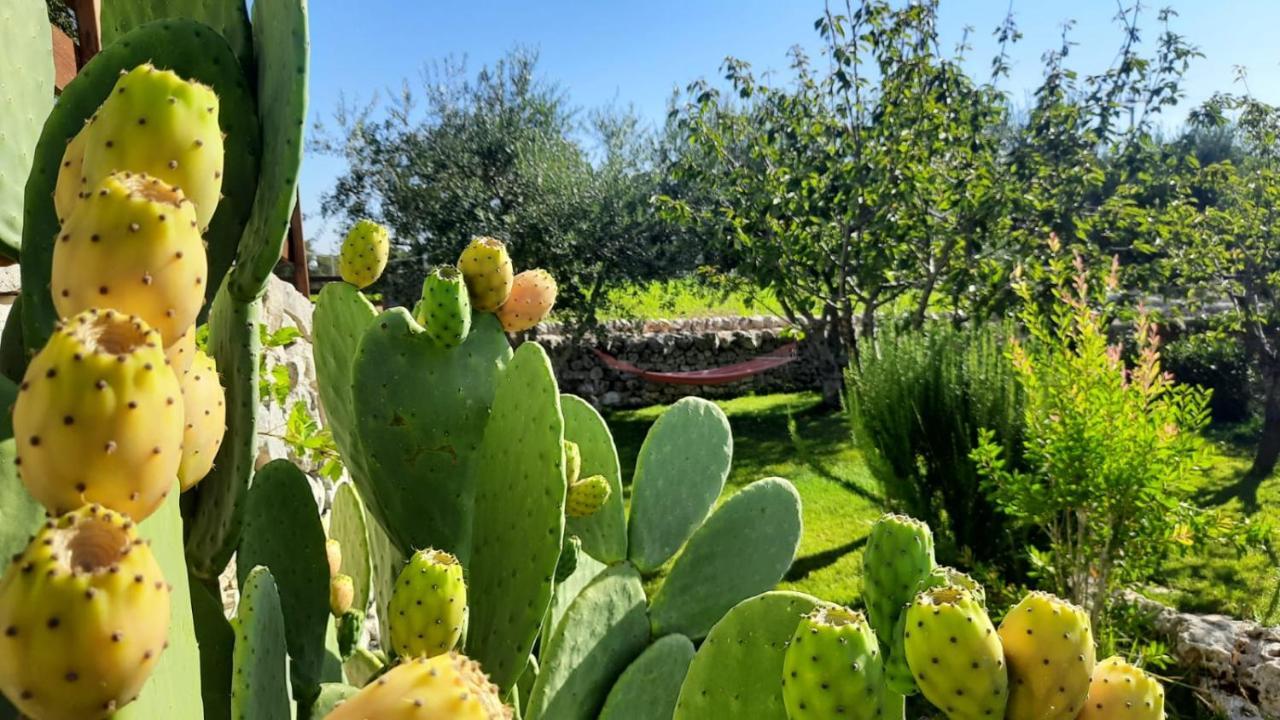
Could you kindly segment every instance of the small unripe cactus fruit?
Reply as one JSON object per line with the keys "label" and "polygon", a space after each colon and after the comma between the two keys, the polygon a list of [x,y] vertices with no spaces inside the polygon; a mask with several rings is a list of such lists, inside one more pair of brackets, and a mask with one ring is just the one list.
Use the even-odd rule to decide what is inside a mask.
{"label": "small unripe cactus fruit", "polygon": [[512,289],[513,279],[513,266],[505,245],[499,240],[489,237],[475,237],[464,250],[457,264],[463,274],[473,309],[483,312],[494,312],[506,302]]}
{"label": "small unripe cactus fruit", "polygon": [[140,521],[150,515],[177,485],[176,479],[182,452],[184,409],[180,384],[166,363],[159,336],[140,319],[109,310],[92,309],[59,323],[46,346],[32,359],[20,386],[13,417],[18,468],[27,490],[55,516],[89,503],[98,503]]}
{"label": "small unripe cactus fruit", "polygon": [[596,513],[607,501],[611,494],[611,488],[607,480],[601,475],[594,475],[575,482],[568,487],[565,510],[567,516],[581,518],[588,517]]}
{"label": "small unripe cactus fruit", "polygon": [[330,590],[330,609],[335,618],[339,618],[352,609],[354,598],[354,582],[350,576],[340,573],[331,577]]}
{"label": "small unripe cactus fruit", "polygon": [[338,575],[341,569],[342,561],[342,552],[340,542],[334,538],[328,538],[325,545],[326,557],[331,577]]}
{"label": "small unripe cactus fruit", "polygon": [[175,342],[165,348],[165,355],[175,375],[181,378],[191,365],[197,350],[195,338],[197,326],[193,323],[188,329],[186,333]]}
{"label": "small unripe cactus fruit", "polygon": [[327,720],[510,720],[513,711],[502,703],[497,686],[493,685],[477,663],[457,653],[449,653],[430,658],[418,658],[402,662],[339,705],[327,716]]}
{"label": "small unripe cactus fruit", "polygon": [[1003,717],[1009,692],[1007,671],[1000,641],[986,612],[968,591],[956,586],[950,585],[920,592],[906,609],[904,648],[909,667],[923,696],[952,720],[980,720]]}
{"label": "small unripe cactus fruit", "polygon": [[1010,692],[1007,720],[1071,720],[1079,714],[1087,694],[1096,659],[1094,642],[1088,616],[1081,608],[1047,593],[1031,592],[1006,614],[999,629],[1009,670]]}
{"label": "small unripe cactus fruit", "polygon": [[876,720],[882,717],[882,660],[878,641],[862,613],[831,604],[822,604],[802,619],[786,651],[783,667],[783,700],[790,720],[825,720],[829,718],[852,718],[856,720]]}
{"label": "small unripe cactus fruit", "polygon": [[50,520],[21,554],[17,555],[0,583],[0,690],[27,716],[44,720],[80,720],[106,718],[136,697],[149,676],[166,645],[170,611],[170,589],[148,545],[138,538],[133,521],[121,514],[96,505],[82,507],[55,520]]}
{"label": "small unripe cactus fruit", "polygon": [[424,280],[420,302],[415,308],[414,318],[425,330],[428,336],[441,348],[454,348],[461,344],[469,333],[472,313],[469,296],[461,273],[456,267],[441,265],[431,269]]}
{"label": "small unripe cactus fruit", "polygon": [[178,477],[181,490],[185,491],[193,487],[209,473],[222,442],[226,428],[225,393],[220,381],[217,367],[213,359],[201,351],[194,350],[194,359],[180,381],[185,419],[181,459],[178,470]]}
{"label": "small unripe cactus fruit", "polygon": [[389,255],[389,238],[387,228],[371,220],[363,219],[355,224],[348,233],[341,247],[339,257],[339,268],[342,278],[347,282],[361,289],[368,287],[378,280],[385,269]]}
{"label": "small unripe cactus fruit", "polygon": [[153,177],[134,173],[109,174],[76,206],[54,242],[51,285],[55,308],[65,318],[92,307],[111,308],[123,313],[137,315],[159,332],[166,347],[179,341],[194,322],[203,304],[208,267],[203,241],[195,225],[194,207],[178,190]]}
{"label": "small unripe cactus fruit", "polygon": [[452,554],[432,549],[423,549],[413,555],[397,577],[390,603],[389,631],[392,648],[402,657],[433,657],[450,651],[456,646],[468,614],[467,595],[462,566]]}
{"label": "small unripe cactus fruit", "polygon": [[562,544],[561,552],[559,556],[554,574],[554,579],[557,584],[563,582],[574,573],[577,568],[581,551],[581,539],[574,534],[566,537]]}
{"label": "small unripe cactus fruit", "polygon": [[1131,665],[1118,655],[1099,662],[1094,669],[1084,707],[1078,716],[1078,720],[1164,720],[1164,690],[1158,681],[1140,669]]}
{"label": "small unripe cactus fruit", "polygon": [[904,608],[915,596],[916,586],[936,567],[932,534],[927,524],[905,515],[887,514],[879,518],[870,531],[863,559],[864,595],[868,619],[885,649],[891,646],[893,627]]}
{"label": "small unripe cactus fruit", "polygon": [[207,228],[221,197],[223,170],[223,135],[218,123],[219,101],[213,89],[198,83],[185,81],[174,73],[145,64],[123,74],[88,125],[84,154],[83,171],[88,188],[92,188],[109,174],[124,170],[147,174],[179,189],[195,206],[195,218],[201,233]]}
{"label": "small unripe cactus fruit", "polygon": [[[888,688],[897,694],[908,696],[916,694],[918,690],[905,656],[904,643],[906,620],[906,612],[901,612],[897,619],[885,655],[885,681]],[[967,574],[948,566],[938,566],[918,583],[913,596],[927,590],[952,585],[968,590],[979,605],[985,608],[985,589]]]}
{"label": "small unripe cactus fruit", "polygon": [[565,440],[564,443],[566,481],[568,485],[572,485],[578,481],[581,470],[581,455],[580,448],[577,443]]}
{"label": "small unripe cactus fruit", "polygon": [[497,311],[497,315],[505,331],[511,333],[524,331],[535,326],[547,317],[553,308],[557,293],[556,280],[546,271],[541,268],[522,272],[515,276],[511,291],[506,301]]}
{"label": "small unripe cactus fruit", "polygon": [[69,140],[60,165],[55,187],[54,200],[56,214],[60,224],[65,223],[77,203],[90,190],[82,171],[85,145],[88,137],[87,123],[84,128]]}

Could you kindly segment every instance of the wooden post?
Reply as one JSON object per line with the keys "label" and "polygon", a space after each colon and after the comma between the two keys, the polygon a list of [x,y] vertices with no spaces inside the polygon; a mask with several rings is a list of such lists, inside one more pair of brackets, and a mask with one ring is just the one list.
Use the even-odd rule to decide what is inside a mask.
{"label": "wooden post", "polygon": [[295,203],[284,250],[287,258],[293,267],[293,283],[296,289],[306,297],[310,297],[310,279],[305,240],[302,223],[300,190]]}
{"label": "wooden post", "polygon": [[76,16],[79,40],[79,45],[76,52],[78,67],[82,67],[95,55],[101,51],[101,0],[69,0],[68,5]]}

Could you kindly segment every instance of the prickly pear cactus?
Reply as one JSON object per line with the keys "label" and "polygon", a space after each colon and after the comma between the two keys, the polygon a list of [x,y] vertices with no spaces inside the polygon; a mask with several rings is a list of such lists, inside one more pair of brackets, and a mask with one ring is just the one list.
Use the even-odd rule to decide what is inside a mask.
{"label": "prickly pear cactus", "polygon": [[904,647],[907,661],[923,696],[951,720],[978,720],[1003,717],[1009,694],[1009,679],[1001,643],[985,611],[967,590],[954,586],[944,586],[919,593],[906,610],[906,625]]}
{"label": "prickly pear cactus", "polygon": [[612,491],[608,481],[603,475],[595,475],[582,478],[568,485],[565,509],[566,514],[573,518],[586,518],[592,516],[604,506],[610,497]]}
{"label": "prickly pear cactus", "polygon": [[332,576],[330,580],[329,606],[331,614],[339,620],[351,610],[354,602],[355,590],[354,583],[350,575],[339,573]]}
{"label": "prickly pear cactus", "polygon": [[[335,489],[330,517],[329,540],[326,545],[331,575],[343,572],[352,578],[354,591],[353,606],[361,615],[361,620],[368,608],[372,584],[373,571],[368,522],[361,499],[352,484],[344,482]],[[339,549],[336,568],[329,545],[337,545]]]}
{"label": "prickly pear cactus", "polygon": [[1030,592],[1006,614],[998,630],[1008,665],[1010,684],[1008,720],[1061,720],[1077,717],[1088,692],[1096,658],[1094,643],[1089,618],[1083,609],[1047,593]]}
{"label": "prickly pear cactus", "polygon": [[205,477],[210,471],[226,430],[226,413],[225,392],[214,360],[201,351],[193,349],[191,365],[181,376],[180,383],[185,420],[183,433],[181,461],[178,470],[178,478],[182,492],[188,490]]}
{"label": "prickly pear cactus", "polygon": [[0,231],[0,255],[10,259],[17,259],[22,237],[23,219],[23,187],[32,165],[32,156],[46,116],[54,102],[54,69],[48,18],[45,6],[36,0],[13,0],[0,9],[0,67],[7,68],[0,80],[0,97],[4,98],[8,109],[0,123],[0,134],[5,138],[0,144]]}
{"label": "prickly pear cactus", "polygon": [[[905,655],[904,644],[906,624],[906,612],[900,612],[894,626],[889,648],[885,653],[885,684],[892,692],[905,696],[915,695],[918,691]],[[949,585],[957,586],[968,590],[979,605],[985,608],[985,589],[968,575],[951,567],[939,566],[929,573],[916,586],[913,597],[924,591]]]}
{"label": "prickly pear cactus", "polygon": [[90,120],[85,130],[82,167],[83,190],[88,193],[110,174],[123,169],[145,174],[181,191],[192,204],[199,231],[207,229],[221,198],[224,171],[223,132],[218,124],[219,100],[213,89],[197,82],[188,82],[173,72],[144,63],[121,75],[110,94]]}
{"label": "prickly pear cactus", "polygon": [[181,378],[193,361],[197,350],[195,339],[197,327],[193,324],[179,340],[165,348],[165,354],[175,375]]}
{"label": "prickly pear cactus", "polygon": [[0,585],[0,684],[0,688],[28,716],[43,718],[104,718],[136,698],[166,648],[170,605],[169,586],[147,544],[139,538],[135,524],[126,516],[94,504],[50,520],[22,554],[14,559]]}
{"label": "prickly pear cactus", "polygon": [[423,283],[421,299],[414,311],[415,319],[440,346],[446,348],[458,347],[465,339],[470,330],[472,311],[469,296],[460,271],[455,266],[437,266],[429,272]]}
{"label": "prickly pear cactus", "polygon": [[615,563],[627,558],[627,533],[620,474],[620,464],[610,431],[603,418],[589,403],[573,395],[561,394],[561,402],[566,438],[578,449],[578,476],[603,475],[610,485],[610,495],[601,508],[587,518],[567,518],[566,533],[580,538],[584,552],[605,563]]}
{"label": "prickly pear cactus", "polygon": [[669,720],[674,714],[679,691],[695,653],[692,642],[683,636],[674,634],[659,638],[628,666],[611,689],[599,716],[601,720]]}
{"label": "prickly pear cactus", "polygon": [[388,260],[390,246],[388,232],[384,226],[367,219],[356,223],[347,234],[341,246],[339,257],[339,271],[344,280],[359,289],[366,288],[378,280],[385,268]]}
{"label": "prickly pear cactus", "polygon": [[630,509],[629,530],[629,559],[642,572],[652,572],[672,557],[709,514],[724,485],[729,472],[732,455],[732,436],[727,418],[714,403],[691,397],[682,399],[665,411],[648,432],[637,459]]}
{"label": "prickly pear cactus", "polygon": [[521,332],[535,326],[548,316],[554,305],[557,293],[557,286],[555,280],[546,270],[535,269],[522,272],[515,276],[507,299],[497,311],[497,315],[505,331],[509,333]]}
{"label": "prickly pear cactus", "polygon": [[903,515],[888,514],[881,517],[871,528],[863,558],[863,591],[869,621],[885,649],[891,648],[893,628],[899,615],[914,596],[915,587],[936,567],[932,533],[926,523]]}
{"label": "prickly pear cactus", "polygon": [[193,205],[179,189],[149,175],[123,171],[107,175],[92,185],[64,223],[53,253],[52,287],[55,309],[65,318],[96,306],[138,316],[161,334],[164,348],[176,343],[190,330],[203,304],[208,271],[206,256]]}
{"label": "prickly pear cactus", "polygon": [[366,720],[370,718],[394,718],[398,720],[434,720],[439,717],[454,720],[509,720],[512,712],[501,701],[497,687],[490,683],[479,664],[459,654],[451,653],[428,659],[423,658],[399,664],[379,679],[337,705],[326,720]]}
{"label": "prickly pear cactus", "polygon": [[132,29],[156,20],[175,18],[186,18],[197,21],[218,32],[229,44],[247,74],[251,74],[254,67],[253,56],[253,43],[246,5],[240,2],[221,0],[206,0],[202,2],[190,2],[186,0],[113,0],[103,5],[101,12],[101,38],[103,46],[110,46]]}
{"label": "prickly pear cactus", "polygon": [[256,720],[260,718],[287,718],[291,716],[288,674],[288,658],[285,652],[285,625],[280,596],[271,573],[267,568],[259,566],[251,569],[240,583],[241,597],[234,622],[235,638],[231,694],[231,720]]}
{"label": "prickly pear cactus", "polygon": [[768,592],[741,602],[716,623],[694,657],[681,688],[673,720],[702,720],[706,718],[734,718],[738,720],[788,720],[780,687],[787,647],[802,617],[817,607],[818,601],[807,595],[791,592]]}
{"label": "prickly pear cactus", "polygon": [[883,663],[878,641],[862,613],[832,604],[822,604],[804,617],[796,629],[785,654],[782,677],[782,694],[790,720],[815,720],[837,717],[848,717],[860,720],[876,720],[885,714],[882,697]]}
{"label": "prickly pear cactus", "polygon": [[504,243],[494,238],[477,236],[464,250],[458,262],[470,295],[472,307],[479,312],[493,312],[503,305],[511,291],[513,282],[513,267]]}
{"label": "prickly pear cactus", "polygon": [[1140,669],[1129,664],[1122,657],[1113,656],[1098,663],[1094,668],[1087,698],[1078,720],[1164,720],[1164,690],[1158,681]]}
{"label": "prickly pear cactus", "polygon": [[108,310],[89,310],[62,323],[48,344],[33,359],[24,378],[13,413],[22,480],[30,492],[54,514],[68,512],[87,502],[95,502],[139,520],[147,518],[176,487],[174,482],[181,456],[183,409],[180,384],[166,365],[158,334],[139,319]]}
{"label": "prickly pear cactus", "polygon": [[452,651],[457,645],[468,615],[467,591],[463,576],[463,568],[455,557],[444,552],[426,548],[415,553],[405,565],[396,581],[390,604],[390,645],[401,658],[432,657]]}

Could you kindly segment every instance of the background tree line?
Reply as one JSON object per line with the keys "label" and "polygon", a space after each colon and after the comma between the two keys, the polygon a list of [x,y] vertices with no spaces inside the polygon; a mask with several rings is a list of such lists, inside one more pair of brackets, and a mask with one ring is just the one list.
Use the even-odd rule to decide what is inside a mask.
{"label": "background tree line", "polygon": [[1199,55],[1168,9],[1148,16],[1137,3],[1118,12],[1119,46],[1113,66],[1093,76],[1073,70],[1071,27],[1043,57],[1043,76],[1028,108],[1017,108],[1002,84],[1008,73],[1008,49],[1022,37],[1010,16],[994,29],[1000,50],[985,73],[974,73],[967,41],[944,49],[937,26],[938,0],[901,5],[880,0],[828,3],[814,24],[825,45],[819,60],[794,50],[787,77],[762,77],[734,57],[724,61],[722,82],[695,81],[674,99],[665,126],[649,129],[630,112],[610,108],[581,112],[561,89],[538,74],[535,54],[522,50],[472,74],[459,62],[442,62],[394,99],[340,111],[315,148],[344,158],[348,167],[324,202],[325,213],[341,218],[373,217],[391,227],[397,252],[383,289],[402,303],[412,299],[427,265],[452,259],[473,234],[495,234],[509,241],[518,266],[546,266],[561,280],[563,308],[580,329],[591,325],[612,287],[715,269],[717,278],[770,294],[824,361],[826,399],[837,402],[845,373],[884,326],[920,328],[931,316],[962,326],[1010,316],[1025,302],[1049,302],[1051,287],[1013,294],[1022,267],[1044,265],[1051,247],[1063,246],[1090,262],[1117,262],[1123,299],[1164,298],[1168,314],[1207,311],[1216,330],[1241,339],[1261,388],[1264,423],[1252,475],[1259,480],[1273,469],[1280,451],[1280,245],[1274,231],[1280,188],[1280,111],[1250,96],[1243,82],[1196,108],[1179,124],[1185,72]]}

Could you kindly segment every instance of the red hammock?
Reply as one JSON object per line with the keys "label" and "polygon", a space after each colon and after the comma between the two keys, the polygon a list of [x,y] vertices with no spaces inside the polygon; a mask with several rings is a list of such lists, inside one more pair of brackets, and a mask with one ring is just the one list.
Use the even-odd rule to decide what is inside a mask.
{"label": "red hammock", "polygon": [[598,349],[592,349],[596,356],[606,365],[616,371],[637,376],[645,380],[656,383],[686,385],[713,385],[729,383],[744,379],[787,364],[796,360],[798,356],[796,343],[791,343],[780,347],[769,353],[746,361],[720,367],[701,370],[674,372],[658,372],[641,369],[630,363],[618,359]]}

